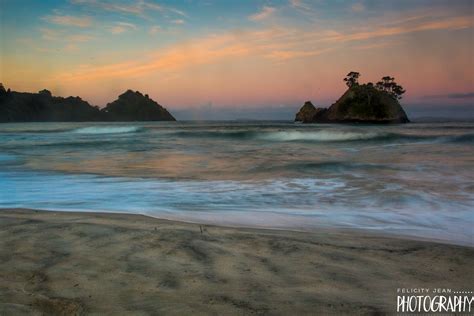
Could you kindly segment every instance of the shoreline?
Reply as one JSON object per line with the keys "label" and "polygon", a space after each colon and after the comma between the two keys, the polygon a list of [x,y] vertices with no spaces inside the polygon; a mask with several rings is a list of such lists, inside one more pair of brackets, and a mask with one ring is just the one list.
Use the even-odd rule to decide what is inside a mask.
{"label": "shoreline", "polygon": [[3,209],[0,213],[0,314],[74,314],[105,313],[224,314],[228,315],[249,314],[265,315],[326,313],[355,314],[396,313],[397,288],[443,288],[457,290],[472,290],[474,257],[474,249],[468,247],[396,238],[351,230],[325,229],[309,232],[246,228],[237,228],[179,222],[140,215],[116,213],[85,213]]}
{"label": "shoreline", "polygon": [[[266,225],[255,223],[259,221],[263,223],[264,219],[257,217],[248,217],[246,222],[238,223],[228,218],[230,213],[234,217],[241,215],[248,216],[248,212],[243,214],[238,212],[226,212],[226,219],[222,218],[219,223],[215,221],[216,214],[212,213],[202,212],[184,213],[186,212],[165,212],[159,213],[155,216],[151,213],[136,213],[116,211],[99,210],[95,211],[76,209],[52,209],[10,208],[0,207],[0,212],[7,211],[53,212],[76,214],[109,215],[121,215],[142,216],[153,219],[193,225],[202,225],[220,227],[222,228],[279,231],[309,233],[320,231],[335,232],[344,232],[348,233],[372,235],[375,237],[383,237],[393,239],[427,242],[456,246],[466,247],[474,249],[474,236],[471,243],[464,241],[453,239],[444,239],[431,237],[426,237],[414,234],[406,233],[410,230],[401,230],[397,231],[378,228],[350,226],[336,226],[325,222],[315,223],[304,222],[305,216],[301,215],[284,214],[268,212],[263,214],[277,217],[294,220],[291,226],[282,224],[277,226]],[[251,224],[250,219],[256,219]],[[251,213],[251,215],[256,215],[256,213]],[[215,219],[210,219],[211,215]]]}

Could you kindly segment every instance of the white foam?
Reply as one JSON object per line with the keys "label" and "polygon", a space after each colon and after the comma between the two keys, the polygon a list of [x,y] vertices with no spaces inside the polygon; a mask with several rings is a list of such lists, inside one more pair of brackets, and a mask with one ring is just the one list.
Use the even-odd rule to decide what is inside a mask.
{"label": "white foam", "polygon": [[385,135],[374,132],[363,133],[351,132],[333,132],[328,131],[306,132],[295,131],[285,132],[275,132],[264,135],[258,136],[264,140],[277,141],[295,141],[299,140],[310,141],[319,141],[323,142],[328,141],[339,141],[360,140],[364,140],[377,138]]}
{"label": "white foam", "polygon": [[89,127],[79,128],[72,131],[73,133],[82,134],[103,134],[124,133],[131,133],[139,131],[139,127],[133,126],[113,127],[115,126],[101,126],[103,127],[95,126],[91,126],[93,127]]}

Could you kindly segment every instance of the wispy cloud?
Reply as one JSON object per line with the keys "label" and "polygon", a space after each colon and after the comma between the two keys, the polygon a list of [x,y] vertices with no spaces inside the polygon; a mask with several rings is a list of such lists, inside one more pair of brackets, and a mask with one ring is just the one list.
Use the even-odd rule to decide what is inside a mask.
{"label": "wispy cloud", "polygon": [[114,34],[119,34],[123,33],[127,31],[133,30],[137,30],[138,28],[135,24],[124,22],[116,22],[116,24],[110,28],[110,32]]}
{"label": "wispy cloud", "polygon": [[248,17],[252,21],[261,21],[269,18],[273,16],[276,11],[276,9],[275,7],[265,6],[260,11]]}
{"label": "wispy cloud", "polygon": [[185,24],[185,21],[182,19],[174,19],[176,20],[172,20],[171,23],[179,25]]}
{"label": "wispy cloud", "polygon": [[313,50],[286,50],[282,51],[278,50],[272,51],[264,57],[267,57],[274,60],[283,61],[296,58],[315,56],[319,55],[330,50],[333,50],[330,48],[325,48],[327,49]]}
{"label": "wispy cloud", "polygon": [[58,40],[58,39],[62,38],[61,35],[62,34],[60,31],[48,28],[40,28],[39,31],[41,34],[41,38],[45,40],[52,41]]}
{"label": "wispy cloud", "polygon": [[39,29],[41,36],[43,40],[51,41],[66,42],[76,43],[81,42],[86,42],[95,39],[95,37],[91,35],[85,34],[68,34],[65,30],[61,30],[46,28],[42,28],[40,29]]}
{"label": "wispy cloud", "polygon": [[92,25],[92,18],[88,16],[80,16],[82,17],[67,15],[54,15],[50,16],[46,16],[42,19],[50,23],[67,26],[73,26],[83,28],[88,27]]}
{"label": "wispy cloud", "polygon": [[234,58],[240,56],[247,55],[251,52],[248,46],[234,41],[234,36],[228,34],[220,36],[213,36],[203,39],[174,45],[155,53],[151,54],[147,60],[139,62],[133,61],[129,61],[97,67],[81,67],[72,72],[64,73],[55,79],[60,80],[71,81],[90,80],[114,77],[130,77],[142,75],[154,71],[164,71],[177,69],[214,62],[223,58],[230,57]]}
{"label": "wispy cloud", "polygon": [[188,15],[183,11],[179,10],[175,8],[170,7],[166,7],[167,10],[171,12],[176,13],[178,15],[180,15],[184,17],[188,17]]}
{"label": "wispy cloud", "polygon": [[391,27],[382,27],[382,26],[366,31],[362,31],[350,33],[336,33],[332,36],[328,36],[327,40],[339,42],[366,40],[374,38],[393,36],[423,31],[444,30],[452,30],[463,29],[471,27],[474,25],[474,20],[469,16],[463,16],[459,17],[455,17],[442,19],[443,18],[431,21],[421,21],[407,25],[401,24]]}
{"label": "wispy cloud", "polygon": [[152,11],[169,12],[185,17],[187,16],[186,13],[173,7],[168,6],[164,6],[156,3],[144,0],[134,0],[128,3],[123,3],[118,1],[100,0],[70,0],[72,4],[87,6],[108,11],[116,12],[124,14],[134,15],[142,17],[146,17],[148,11]]}
{"label": "wispy cloud", "polygon": [[307,11],[313,11],[311,7],[307,4],[301,0],[290,0],[289,3],[291,7],[302,10]]}
{"label": "wispy cloud", "polygon": [[[92,80],[96,78],[110,78],[140,76],[151,72],[173,70],[211,63],[218,63],[223,60],[234,61],[239,58],[248,58],[266,60],[270,62],[277,62],[286,61],[297,58],[316,58],[321,55],[350,45],[354,49],[372,49],[379,47],[391,45],[394,41],[393,36],[418,32],[437,30],[454,30],[472,27],[474,23],[469,15],[456,17],[439,17],[429,20],[424,17],[411,19],[409,24],[386,21],[379,21],[368,26],[351,27],[352,32],[337,31],[320,28],[305,29],[299,28],[277,27],[255,30],[235,30],[215,35],[196,38],[191,41],[179,42],[150,53],[148,57],[140,61],[132,60],[114,64],[78,69],[61,75],[60,80]],[[149,29],[150,33],[157,32],[161,29],[158,27]],[[371,39],[386,40],[379,44]],[[386,28],[382,25],[391,25]]]}
{"label": "wispy cloud", "polygon": [[93,0],[71,0],[71,3],[79,5],[84,5],[102,9],[104,10],[118,12],[135,15],[141,15],[146,9],[155,10],[162,10],[162,7],[156,4],[143,1],[137,1],[130,4],[126,4],[115,1]]}

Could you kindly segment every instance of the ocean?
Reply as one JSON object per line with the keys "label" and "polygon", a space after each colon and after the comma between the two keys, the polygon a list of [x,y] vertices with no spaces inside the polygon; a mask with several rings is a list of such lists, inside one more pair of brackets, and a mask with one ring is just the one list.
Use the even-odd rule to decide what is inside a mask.
{"label": "ocean", "polygon": [[143,214],[155,217],[202,223],[281,229],[310,230],[326,227],[359,229],[457,244],[474,246],[474,123],[412,123],[404,125],[375,126],[371,125],[303,125],[290,122],[155,122],[99,123],[25,123],[0,125],[0,208],[29,208],[46,210],[120,212]]}

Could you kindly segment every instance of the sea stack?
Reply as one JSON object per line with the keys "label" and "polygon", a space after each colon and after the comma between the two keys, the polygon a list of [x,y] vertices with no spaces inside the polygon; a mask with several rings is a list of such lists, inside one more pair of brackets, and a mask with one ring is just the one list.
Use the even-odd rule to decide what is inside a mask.
{"label": "sea stack", "polygon": [[295,120],[304,123],[373,123],[377,124],[400,123],[406,123],[410,121],[398,100],[401,94],[405,92],[402,87],[395,84],[392,77],[384,77],[376,86],[371,83],[359,85],[356,81],[350,83],[349,88],[337,101],[328,108],[316,108],[308,100],[303,106],[296,115]]}
{"label": "sea stack", "polygon": [[128,90],[120,95],[117,100],[107,104],[107,105],[103,110],[105,113],[108,120],[113,121],[177,121],[166,109],[156,102],[148,97],[148,95],[144,95],[137,91]]}
{"label": "sea stack", "polygon": [[310,101],[306,101],[302,107],[296,115],[295,120],[296,121],[304,123],[311,123],[317,121],[320,116],[327,110],[323,108],[316,108]]}

